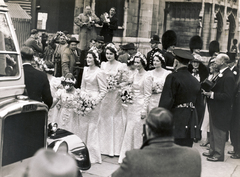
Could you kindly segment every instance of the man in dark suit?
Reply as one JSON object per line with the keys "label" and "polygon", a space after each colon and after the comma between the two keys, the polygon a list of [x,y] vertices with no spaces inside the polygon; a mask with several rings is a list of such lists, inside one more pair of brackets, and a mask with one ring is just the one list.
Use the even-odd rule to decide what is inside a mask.
{"label": "man in dark suit", "polygon": [[211,90],[210,92],[205,92],[203,89],[203,94],[207,96],[207,100],[209,108],[210,122],[209,121],[210,127],[210,148],[209,152],[204,152],[203,155],[208,157],[207,160],[215,162],[218,161],[224,161],[224,153],[226,138],[226,133],[229,129],[230,125],[231,113],[232,102],[233,98],[233,93],[234,95],[233,89],[235,86],[235,81],[234,76],[227,64],[229,57],[225,54],[218,54],[216,58],[213,60],[217,67],[220,71],[217,78],[215,82],[215,86]]}
{"label": "man in dark suit", "polygon": [[48,107],[49,108],[51,107],[53,100],[51,93],[50,88],[49,82],[47,76],[44,72],[38,70],[31,66],[31,62],[33,59],[33,55],[34,53],[32,49],[28,47],[24,47],[21,49],[21,53],[23,64],[24,75],[25,83],[27,94],[30,99],[42,102],[43,101]]}
{"label": "man in dark suit", "polygon": [[[112,42],[114,30],[117,30],[118,28],[118,20],[115,14],[116,14],[116,8],[114,7],[112,7],[109,12],[109,14],[103,21],[103,18],[101,18],[101,20],[103,24],[103,26],[100,32],[100,36],[104,36],[104,42],[105,44],[110,43]],[[100,16],[102,17],[105,15]]]}
{"label": "man in dark suit", "polygon": [[189,72],[187,67],[190,60],[194,59],[190,52],[184,51],[180,49],[174,49],[173,53],[174,53],[175,57],[173,65],[176,71],[176,72],[169,74],[166,79],[163,89],[161,98],[159,103],[159,107],[163,107],[169,110],[173,115],[175,130],[174,128],[174,133],[175,143],[182,146],[187,146],[192,147],[194,139],[200,139],[200,127],[199,122],[203,117],[204,109],[203,98],[201,94],[201,89],[200,84],[196,78]]}
{"label": "man in dark suit", "polygon": [[153,58],[154,54],[158,52],[161,53],[162,53],[162,51],[159,47],[160,42],[161,44],[160,39],[158,35],[153,35],[152,39],[150,41],[151,46],[152,50],[147,53],[147,65],[145,69],[148,71],[148,70],[152,70],[156,68],[153,65]]}
{"label": "man in dark suit", "polygon": [[154,177],[169,177],[173,176],[184,177],[200,177],[201,173],[201,158],[198,151],[194,149],[186,147],[182,147],[175,144],[172,136],[173,134],[173,127],[172,114],[164,108],[158,108],[160,107],[151,109],[146,120],[146,131],[147,141],[145,141],[140,149],[136,149],[126,152],[126,157],[124,158],[120,168],[115,171],[112,175],[112,177],[145,177],[149,176]]}

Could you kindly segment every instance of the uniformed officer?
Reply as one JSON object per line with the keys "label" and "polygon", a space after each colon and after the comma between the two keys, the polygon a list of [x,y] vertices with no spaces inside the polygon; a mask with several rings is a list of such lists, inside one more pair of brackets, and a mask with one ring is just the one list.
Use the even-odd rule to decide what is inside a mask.
{"label": "uniformed officer", "polygon": [[172,112],[173,116],[175,130],[174,128],[174,140],[176,144],[183,146],[187,146],[192,147],[194,138],[198,139],[200,138],[199,123],[203,116],[204,111],[204,107],[200,84],[195,77],[191,75],[187,68],[189,61],[194,59],[190,52],[184,51],[180,49],[174,49],[173,53],[175,57],[173,66],[176,72],[169,74],[166,79],[163,89],[161,98],[159,103],[159,107],[163,107],[167,109]]}
{"label": "uniformed officer", "polygon": [[158,52],[162,53],[162,51],[159,47],[160,42],[161,44],[160,39],[158,35],[153,35],[152,39],[150,41],[151,46],[152,50],[147,53],[147,65],[145,69],[148,71],[148,70],[152,70],[154,69],[153,62],[153,57],[156,52]]}

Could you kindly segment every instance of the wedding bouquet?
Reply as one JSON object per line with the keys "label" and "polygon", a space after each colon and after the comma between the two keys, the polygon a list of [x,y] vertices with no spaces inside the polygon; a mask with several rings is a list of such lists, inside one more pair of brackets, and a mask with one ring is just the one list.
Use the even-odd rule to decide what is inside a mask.
{"label": "wedding bouquet", "polygon": [[108,92],[109,91],[115,90],[118,86],[121,80],[122,75],[122,71],[119,70],[115,76],[113,75],[109,75],[107,78],[108,87],[107,85]]}
{"label": "wedding bouquet", "polygon": [[163,86],[163,84],[157,82],[153,82],[152,91],[153,94],[157,94],[162,92]]}
{"label": "wedding bouquet", "polygon": [[96,107],[97,103],[98,102],[89,95],[85,93],[81,93],[79,90],[79,92],[75,92],[74,106],[75,104],[74,110],[77,114],[81,114],[83,116],[87,115],[90,112]]}
{"label": "wedding bouquet", "polygon": [[123,103],[132,104],[133,102],[133,90],[131,85],[128,85],[124,87],[120,90],[120,96]]}

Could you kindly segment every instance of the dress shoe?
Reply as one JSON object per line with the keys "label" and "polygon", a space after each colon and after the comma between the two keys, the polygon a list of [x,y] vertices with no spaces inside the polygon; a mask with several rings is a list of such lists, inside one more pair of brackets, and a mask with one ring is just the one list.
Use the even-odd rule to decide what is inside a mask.
{"label": "dress shoe", "polygon": [[208,152],[203,152],[202,155],[208,157],[212,157],[212,155]]}
{"label": "dress shoe", "polygon": [[219,159],[220,158],[214,157],[208,157],[207,160],[210,161],[215,162],[220,161],[224,161]]}
{"label": "dress shoe", "polygon": [[228,151],[228,154],[235,154],[235,151]]}
{"label": "dress shoe", "polygon": [[236,154],[235,154],[231,156],[230,157],[230,158],[235,159],[240,159],[240,155]]}

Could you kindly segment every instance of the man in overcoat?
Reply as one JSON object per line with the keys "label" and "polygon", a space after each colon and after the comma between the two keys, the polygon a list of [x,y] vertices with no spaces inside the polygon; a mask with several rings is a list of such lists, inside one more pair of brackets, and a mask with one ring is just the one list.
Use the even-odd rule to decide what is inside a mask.
{"label": "man in overcoat", "polygon": [[173,133],[173,127],[172,114],[167,110],[163,108],[158,107],[151,110],[146,120],[146,131],[147,141],[145,141],[140,149],[136,149],[126,152],[126,156],[123,160],[123,162],[119,168],[112,174],[112,177],[149,177],[147,176],[156,177],[170,177],[174,176],[181,177],[201,177],[201,158],[197,150],[192,148],[179,146],[174,144]]}
{"label": "man in overcoat", "polygon": [[21,54],[23,63],[24,79],[25,80],[26,90],[25,94],[31,99],[42,102],[43,101],[48,107],[49,108],[51,107],[53,100],[50,89],[50,87],[48,79],[46,73],[43,72],[36,69],[32,66],[31,67],[31,62],[33,59],[34,51],[29,47],[23,47],[21,50]]}
{"label": "man in overcoat", "polygon": [[77,80],[77,87],[79,87],[82,78],[83,68],[85,64],[84,60],[81,60],[81,50],[77,48],[77,44],[80,42],[74,37],[71,38],[71,39],[66,42],[68,42],[68,46],[64,51],[62,55],[62,75],[64,76],[68,73],[72,73],[73,75]]}
{"label": "man in overcoat", "polygon": [[205,92],[203,89],[203,94],[207,96],[207,100],[209,108],[210,122],[209,121],[210,127],[210,148],[209,152],[204,152],[203,155],[208,157],[207,160],[215,162],[218,161],[224,161],[224,153],[226,138],[226,134],[229,129],[230,125],[232,106],[233,96],[234,92],[233,89],[235,86],[235,81],[234,76],[227,64],[230,58],[225,54],[218,54],[216,58],[213,60],[217,67],[220,71],[217,78],[215,82],[215,86],[211,90],[210,92]]}
{"label": "man in overcoat", "polygon": [[190,60],[194,59],[190,52],[184,51],[180,49],[174,49],[173,53],[174,53],[175,57],[173,66],[174,66],[176,72],[174,72],[168,75],[165,81],[161,97],[159,104],[159,107],[163,107],[169,110],[173,115],[173,120],[175,128],[174,133],[175,143],[182,146],[187,146],[192,147],[194,139],[200,139],[200,133],[199,126],[200,121],[203,117],[204,109],[203,102],[203,98],[201,94],[201,89],[200,84],[196,78],[189,72],[187,67]]}

